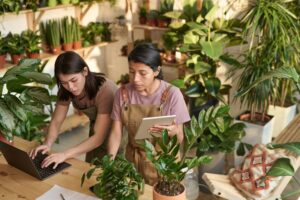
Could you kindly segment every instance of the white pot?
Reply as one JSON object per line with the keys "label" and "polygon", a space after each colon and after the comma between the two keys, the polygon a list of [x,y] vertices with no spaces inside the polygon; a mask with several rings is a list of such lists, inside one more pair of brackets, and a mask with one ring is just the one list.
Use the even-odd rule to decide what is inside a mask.
{"label": "white pot", "polygon": [[272,137],[277,137],[282,130],[288,125],[291,120],[295,117],[296,113],[296,105],[293,105],[289,107],[285,107],[275,106],[271,105],[273,106],[269,106],[268,110],[268,114],[271,115],[273,115],[275,119],[274,124],[273,130]]}
{"label": "white pot", "polygon": [[[246,134],[245,135],[242,139],[242,142],[254,145],[257,144],[266,144],[271,142],[272,140],[272,136],[275,119],[273,116],[272,119],[264,125],[261,125],[248,122],[235,119],[235,122],[244,123],[246,126],[245,130]],[[237,156],[236,151],[235,153],[235,166],[240,165],[242,162],[244,158],[244,156]],[[237,149],[239,144],[237,141],[236,145],[236,149]]]}
{"label": "white pot", "polygon": [[[199,182],[200,184],[204,184],[206,185],[205,181],[202,178],[203,174],[206,173],[221,174],[225,174],[225,153],[219,152],[208,152],[204,154],[212,157],[212,161],[210,163],[201,165],[198,168],[198,172]],[[206,188],[200,187],[200,190],[207,193],[208,192]]]}

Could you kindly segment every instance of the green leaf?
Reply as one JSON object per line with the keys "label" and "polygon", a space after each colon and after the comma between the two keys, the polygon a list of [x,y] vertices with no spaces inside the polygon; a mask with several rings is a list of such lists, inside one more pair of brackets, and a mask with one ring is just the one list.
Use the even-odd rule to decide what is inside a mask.
{"label": "green leaf", "polygon": [[168,137],[169,139],[168,132],[165,128],[162,132],[162,141],[163,145],[166,145],[168,142]]}
{"label": "green leaf", "polygon": [[280,158],[276,160],[270,169],[267,173],[267,176],[277,177],[280,176],[293,176],[294,173],[294,169],[290,162],[290,159],[288,158]]}
{"label": "green leaf", "polygon": [[221,83],[219,79],[215,77],[212,77],[206,80],[205,81],[205,87],[210,94],[215,97],[216,97],[220,89],[221,85]]}
{"label": "green leaf", "polygon": [[185,24],[183,22],[179,21],[173,21],[175,22],[171,22],[169,25],[169,27],[171,27],[173,29],[179,29]]}
{"label": "green leaf", "polygon": [[13,114],[8,107],[5,102],[4,99],[0,98],[0,123],[1,127],[2,127],[9,132],[12,132],[15,127],[16,127],[15,118]]}
{"label": "green leaf", "polygon": [[81,187],[82,187],[85,180],[86,174],[84,172],[81,178]]}
{"label": "green leaf", "polygon": [[25,72],[19,75],[21,76],[28,79],[38,83],[46,84],[51,85],[52,83],[52,79],[50,75],[50,74],[43,73],[37,72]]}
{"label": "green leaf", "polygon": [[198,73],[202,74],[206,72],[209,72],[211,69],[212,68],[210,64],[209,63],[198,61],[200,62],[197,62],[194,69],[195,73]]}
{"label": "green leaf", "polygon": [[33,99],[37,102],[39,102],[43,104],[50,104],[51,102],[50,96],[48,90],[44,88],[38,87],[32,87],[25,91],[25,93],[26,95]]}
{"label": "green leaf", "polygon": [[242,96],[248,93],[251,89],[255,87],[262,82],[273,78],[282,79],[290,79],[294,81],[294,83],[297,83],[299,80],[299,75],[294,67],[282,67],[280,68],[274,69],[274,70],[267,73],[262,76],[256,80],[251,84],[249,86],[242,90],[237,92],[235,96]]}
{"label": "green leaf", "polygon": [[267,148],[271,149],[275,149],[280,148],[286,149],[292,152],[298,154],[296,155],[300,156],[300,142],[290,142],[292,143],[276,144],[269,144],[268,143]]}
{"label": "green leaf", "polygon": [[180,79],[175,79],[177,80],[173,80],[172,79],[171,84],[181,89],[185,89],[186,87],[184,83],[184,80]]}
{"label": "green leaf", "polygon": [[185,94],[188,95],[192,94],[196,92],[200,89],[200,85],[197,83],[193,85],[192,85],[186,89],[186,90]]}
{"label": "green leaf", "polygon": [[6,104],[10,110],[16,117],[22,121],[26,121],[27,119],[27,115],[24,109],[22,102],[15,96],[8,94],[7,93],[4,97]]}
{"label": "green leaf", "polygon": [[237,150],[237,155],[240,156],[244,156],[246,152],[245,150],[244,143],[240,142],[240,143]]}
{"label": "green leaf", "polygon": [[33,71],[37,69],[37,67],[40,63],[40,60],[38,59],[23,59],[17,66],[13,66],[15,67],[9,69],[0,80],[1,83],[7,82],[7,81],[16,79],[17,75],[19,75],[29,71]]}
{"label": "green leaf", "polygon": [[205,53],[207,55],[214,60],[220,59],[218,58],[222,55],[223,49],[223,44],[220,40],[219,42],[207,41],[201,40],[200,43],[202,47],[202,49]]}
{"label": "green leaf", "polygon": [[166,13],[163,15],[172,19],[180,19],[181,15],[182,17],[182,12],[180,11],[171,11]]}
{"label": "green leaf", "polygon": [[206,14],[205,19],[211,23],[217,18],[217,14],[216,14],[219,8],[217,7],[219,6],[215,6],[211,9],[210,9],[208,13]]}
{"label": "green leaf", "polygon": [[198,42],[200,38],[197,34],[196,36],[192,31],[190,31],[185,34],[183,39],[185,44],[194,44],[198,43]]}

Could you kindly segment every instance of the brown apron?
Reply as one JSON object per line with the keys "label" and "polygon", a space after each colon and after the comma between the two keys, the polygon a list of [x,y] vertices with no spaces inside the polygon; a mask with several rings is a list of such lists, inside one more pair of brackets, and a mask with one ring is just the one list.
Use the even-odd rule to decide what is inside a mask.
{"label": "brown apron", "polygon": [[[91,151],[86,153],[86,156],[85,161],[87,162],[91,162],[92,159],[96,157],[97,157],[100,159],[105,155],[107,154],[106,146],[107,142],[107,138],[106,138],[103,143],[103,144]],[[80,111],[87,115],[90,121],[90,125],[89,136],[90,138],[93,134],[94,136],[94,126],[97,115],[97,110],[96,106],[94,106],[84,109],[80,109]]]}
{"label": "brown apron", "polygon": [[[163,93],[160,105],[153,105],[133,104],[129,104],[127,91],[125,87],[122,87],[121,92],[124,103],[122,107],[122,122],[126,128],[128,133],[128,143],[126,147],[126,151],[125,155],[127,160],[133,162],[136,168],[143,177],[146,183],[152,185],[157,181],[157,173],[153,165],[146,157],[145,151],[139,147],[138,142],[139,144],[144,141],[139,141],[135,140],[135,136],[143,117],[148,117],[161,116],[163,107],[168,95],[169,89],[173,86],[169,86]],[[154,141],[150,141],[154,144],[155,146]]]}

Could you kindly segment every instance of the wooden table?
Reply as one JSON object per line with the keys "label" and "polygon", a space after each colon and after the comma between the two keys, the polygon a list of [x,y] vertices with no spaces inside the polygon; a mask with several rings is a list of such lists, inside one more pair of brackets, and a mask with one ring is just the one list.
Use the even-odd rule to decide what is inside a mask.
{"label": "wooden table", "polygon": [[[57,174],[43,181],[41,181],[7,164],[7,163],[3,155],[1,153],[0,158],[0,200],[33,200],[47,191],[52,188],[55,184],[69,189],[90,195],[94,196],[94,194],[89,191],[89,187],[95,184],[95,179],[90,179],[85,181],[83,187],[81,187],[81,177],[83,173],[87,171],[90,167],[89,163],[75,159],[71,159],[66,161],[72,165],[72,166]],[[14,141],[14,145],[23,150],[28,151],[35,146],[35,142],[29,142],[19,138],[15,137]],[[146,184],[145,187],[144,194],[138,199],[145,200],[152,200],[152,187]]]}

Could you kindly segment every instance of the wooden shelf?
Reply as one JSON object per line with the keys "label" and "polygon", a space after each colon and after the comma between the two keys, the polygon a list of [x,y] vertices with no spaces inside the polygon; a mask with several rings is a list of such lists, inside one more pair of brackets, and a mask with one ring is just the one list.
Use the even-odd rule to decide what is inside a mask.
{"label": "wooden shelf", "polygon": [[28,29],[35,31],[40,23],[40,21],[45,12],[51,10],[61,9],[65,8],[74,7],[75,9],[75,17],[81,24],[82,20],[88,11],[92,6],[96,2],[88,3],[84,3],[84,2],[77,5],[70,4],[64,5],[59,5],[52,7],[48,7],[38,8],[37,11],[33,12],[35,11],[29,9],[25,10],[21,10],[18,14],[14,12],[5,12],[4,15],[15,15],[26,14],[27,24]]}
{"label": "wooden shelf", "polygon": [[169,30],[169,28],[165,28],[153,26],[143,25],[135,25],[134,24],[133,29],[140,29],[152,31],[164,31]]}
{"label": "wooden shelf", "polygon": [[[80,48],[82,49],[72,50],[74,51],[80,54],[81,54],[84,59],[88,57],[92,50],[98,47],[103,47],[109,45],[110,43],[117,42],[115,41],[112,41],[108,42],[102,42],[98,44],[93,45],[86,47]],[[54,58],[56,58],[58,55],[53,54],[49,53],[42,53],[41,52],[39,60],[40,58],[43,61],[48,60]],[[6,71],[16,65],[12,64],[13,63],[6,63],[4,68],[0,69],[0,76],[3,76]],[[62,52],[64,52],[63,50]]]}
{"label": "wooden shelf", "polygon": [[63,123],[61,127],[59,132],[60,134],[73,129],[79,126],[84,126],[88,124],[89,122],[89,120],[87,116],[83,114],[82,115],[76,114],[74,114],[67,117],[66,118]]}

